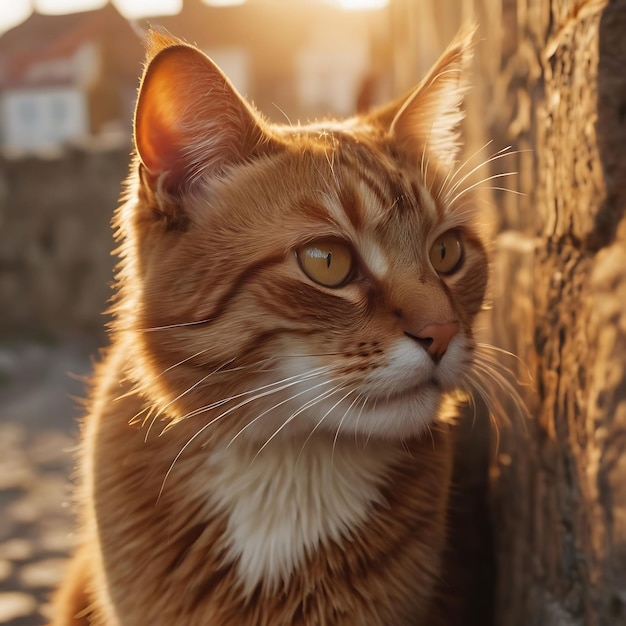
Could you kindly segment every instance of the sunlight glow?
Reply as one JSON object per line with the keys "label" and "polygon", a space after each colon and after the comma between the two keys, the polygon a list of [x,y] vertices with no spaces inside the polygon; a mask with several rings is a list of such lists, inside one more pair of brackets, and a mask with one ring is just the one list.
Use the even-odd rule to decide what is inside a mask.
{"label": "sunlight glow", "polygon": [[0,10],[0,33],[5,30],[11,28],[26,19],[30,13],[31,8],[27,2],[13,2],[4,4]]}
{"label": "sunlight glow", "polygon": [[106,4],[106,0],[37,0],[34,4],[36,10],[42,13],[51,14],[62,14],[70,12],[88,11],[101,8]]}
{"label": "sunlight glow", "polygon": [[235,6],[244,4],[247,0],[203,0],[204,3],[210,6],[218,7]]}
{"label": "sunlight glow", "polygon": [[178,13],[182,8],[183,0],[114,0],[115,5],[121,14],[128,19],[134,19],[148,15],[152,16],[159,15],[173,15]]}
{"label": "sunlight glow", "polygon": [[[42,13],[55,14],[92,10],[102,8],[108,0],[0,0],[0,34],[6,30],[15,26],[25,19],[30,13],[32,9]],[[183,0],[112,0],[117,9],[128,19],[132,19],[148,15],[170,15],[178,13],[182,9]],[[322,2],[330,2],[345,10],[371,10],[382,9],[388,5],[389,0],[318,0]],[[206,4],[212,6],[231,6],[244,4],[247,0],[201,0]]]}
{"label": "sunlight glow", "polygon": [[388,4],[390,0],[336,0],[340,8],[347,10],[373,10],[385,8]]}

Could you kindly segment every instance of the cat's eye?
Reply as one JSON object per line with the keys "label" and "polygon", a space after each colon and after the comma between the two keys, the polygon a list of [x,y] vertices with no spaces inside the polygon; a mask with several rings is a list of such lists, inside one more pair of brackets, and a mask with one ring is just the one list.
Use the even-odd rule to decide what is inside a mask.
{"label": "cat's eye", "polygon": [[461,238],[458,232],[454,231],[447,231],[438,237],[433,244],[429,254],[431,263],[434,269],[440,274],[450,274],[457,270],[461,265],[463,258],[463,248]]}
{"label": "cat's eye", "polygon": [[300,266],[306,275],[315,282],[326,287],[340,287],[351,277],[353,266],[353,256],[349,247],[343,243],[330,240],[318,240],[300,247],[296,252]]}

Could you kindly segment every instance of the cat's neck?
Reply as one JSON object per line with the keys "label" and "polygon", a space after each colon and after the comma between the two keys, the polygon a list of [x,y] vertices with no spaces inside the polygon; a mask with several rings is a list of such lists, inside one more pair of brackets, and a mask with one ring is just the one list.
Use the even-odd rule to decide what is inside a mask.
{"label": "cat's neck", "polygon": [[250,593],[261,580],[275,589],[303,564],[308,555],[322,545],[339,544],[364,525],[373,506],[386,504],[380,488],[388,482],[391,470],[408,452],[395,446],[371,441],[365,445],[350,438],[333,441],[332,437],[319,435],[304,441],[297,439],[271,443],[259,453],[259,444],[244,441],[228,446],[215,446],[207,456],[208,471],[212,477],[209,498],[212,507],[217,507],[227,518],[228,555],[239,564],[239,575],[245,589]]}

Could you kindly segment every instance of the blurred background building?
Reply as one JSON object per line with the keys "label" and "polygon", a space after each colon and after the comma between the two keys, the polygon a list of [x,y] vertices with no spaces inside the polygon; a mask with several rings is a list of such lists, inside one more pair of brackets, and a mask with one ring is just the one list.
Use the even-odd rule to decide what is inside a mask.
{"label": "blurred background building", "polygon": [[12,153],[48,150],[91,137],[112,133],[127,137],[136,91],[137,73],[142,57],[142,46],[137,34],[129,22],[123,18],[112,4],[106,4],[102,9],[71,14],[49,15],[34,13],[23,22],[0,37],[0,139],[5,152]]}
{"label": "blurred background building", "polygon": [[289,1],[271,0],[250,0],[230,6],[210,6],[201,0],[184,0],[180,13],[172,15],[151,15],[128,22],[110,1],[100,9],[52,16],[36,12],[0,37],[0,139],[6,153],[41,151],[96,138],[112,140],[112,136],[128,141],[133,105],[143,56],[141,40],[149,26],[161,28],[199,47],[215,60],[242,93],[248,96],[269,117],[275,119],[306,119],[322,115],[346,115],[352,113],[359,98],[361,107],[390,93],[392,75],[390,42],[391,12],[387,3],[379,2],[379,9],[342,9],[340,4],[310,0]]}

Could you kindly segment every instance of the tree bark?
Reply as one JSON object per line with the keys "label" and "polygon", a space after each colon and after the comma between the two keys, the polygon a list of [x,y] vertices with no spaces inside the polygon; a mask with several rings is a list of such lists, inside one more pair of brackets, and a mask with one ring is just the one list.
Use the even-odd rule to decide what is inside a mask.
{"label": "tree bark", "polygon": [[613,626],[626,623],[626,5],[626,0],[521,0],[503,3],[510,31],[507,36],[518,44],[503,61],[494,101],[502,111],[494,120],[494,133],[507,132],[515,147],[532,150],[517,155],[521,199],[504,201],[503,223],[507,229],[497,239],[494,282],[493,341],[517,354],[531,371],[533,384],[521,390],[530,416],[523,421],[511,401],[505,402],[514,427],[501,429],[499,447],[491,467],[494,544],[497,573],[495,624],[507,626],[568,625]]}

